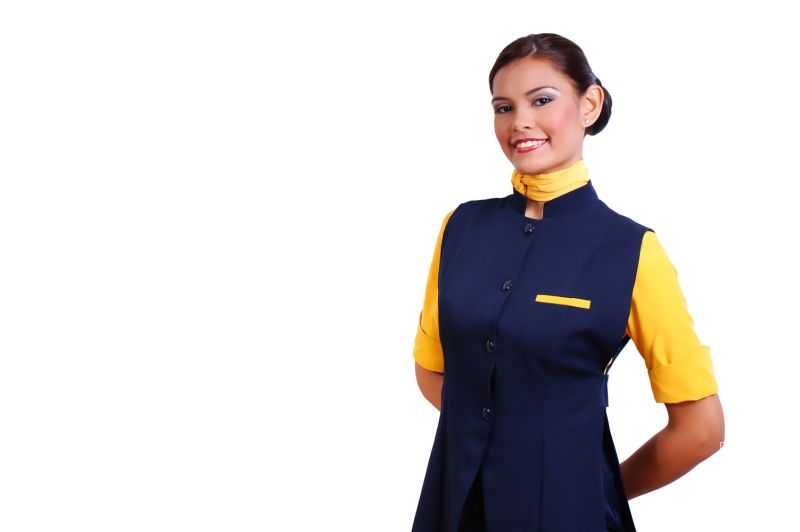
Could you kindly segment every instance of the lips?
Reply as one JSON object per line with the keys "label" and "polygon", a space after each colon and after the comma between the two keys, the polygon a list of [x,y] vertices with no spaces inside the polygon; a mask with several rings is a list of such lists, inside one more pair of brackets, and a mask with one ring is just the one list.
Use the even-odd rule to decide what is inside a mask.
{"label": "lips", "polygon": [[533,151],[539,148],[544,145],[547,141],[547,139],[537,139],[528,138],[524,139],[520,139],[513,142],[513,144],[517,153],[524,153]]}

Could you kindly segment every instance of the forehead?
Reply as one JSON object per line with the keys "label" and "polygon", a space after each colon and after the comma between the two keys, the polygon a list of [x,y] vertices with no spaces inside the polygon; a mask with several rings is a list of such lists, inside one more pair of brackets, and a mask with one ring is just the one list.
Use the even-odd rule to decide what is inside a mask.
{"label": "forehead", "polygon": [[493,96],[517,97],[534,88],[544,86],[551,86],[563,93],[568,92],[574,92],[569,79],[555,69],[549,61],[528,57],[513,62],[501,68],[497,73],[493,81]]}

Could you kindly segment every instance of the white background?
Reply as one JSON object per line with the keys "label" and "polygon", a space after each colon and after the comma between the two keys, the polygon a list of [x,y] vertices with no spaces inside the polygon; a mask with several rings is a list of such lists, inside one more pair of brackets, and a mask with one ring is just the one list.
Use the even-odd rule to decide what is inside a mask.
{"label": "white background", "polygon": [[[795,28],[778,2],[625,4],[610,2],[400,3],[307,2],[289,6],[257,2],[4,2],[0,10],[0,530],[410,530],[439,414],[416,389],[411,352],[435,238],[444,215],[463,201],[511,194],[510,166],[494,139],[487,75],[499,51],[515,38],[535,32],[557,32],[579,43],[615,102],[609,128],[586,142],[584,156],[598,194],[614,209],[654,229],[676,267],[702,342],[710,345],[726,419],[726,446],[685,478],[630,503],[638,528],[643,531],[784,530],[796,521],[798,460],[795,449],[798,299],[795,216],[797,123]],[[654,403],[643,362],[631,344],[612,371],[609,415],[620,458],[627,457],[667,421],[664,406]]]}

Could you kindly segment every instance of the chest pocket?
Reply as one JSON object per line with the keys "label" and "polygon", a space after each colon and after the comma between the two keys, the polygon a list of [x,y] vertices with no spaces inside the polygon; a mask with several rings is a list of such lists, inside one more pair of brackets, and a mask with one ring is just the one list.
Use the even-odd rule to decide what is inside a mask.
{"label": "chest pocket", "polygon": [[535,299],[536,302],[550,304],[569,306],[584,309],[590,309],[591,301],[586,299],[564,297],[560,296],[538,294]]}

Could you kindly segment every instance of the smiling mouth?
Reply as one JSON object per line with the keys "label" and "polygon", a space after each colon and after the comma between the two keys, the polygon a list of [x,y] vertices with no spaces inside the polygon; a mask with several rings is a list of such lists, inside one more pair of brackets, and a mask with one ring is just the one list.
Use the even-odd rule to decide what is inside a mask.
{"label": "smiling mouth", "polygon": [[519,153],[531,152],[539,148],[548,141],[545,139],[522,139],[514,143],[515,151]]}

